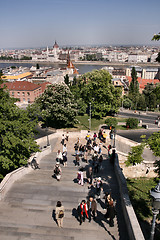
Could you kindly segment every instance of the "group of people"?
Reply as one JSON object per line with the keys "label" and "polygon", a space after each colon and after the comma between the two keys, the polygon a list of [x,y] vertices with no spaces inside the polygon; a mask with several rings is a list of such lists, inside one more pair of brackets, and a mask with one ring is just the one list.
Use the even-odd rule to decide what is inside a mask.
{"label": "group of people", "polygon": [[[77,218],[80,223],[80,226],[87,218],[90,223],[93,217],[93,220],[96,220],[97,214],[97,203],[93,196],[89,196],[87,200],[82,200],[80,204],[78,205],[77,210]],[[104,197],[105,201],[105,204],[106,212],[104,215],[105,220],[109,219],[109,223],[110,227],[114,227],[114,219],[116,214],[115,205],[115,204],[111,196],[111,193],[106,193]],[[64,207],[60,201],[58,201],[56,206],[55,213],[56,219],[58,226],[62,228],[63,226],[64,211]]]}
{"label": "group of people", "polygon": [[[82,200],[80,204],[78,205],[77,210],[77,217],[81,225],[87,218],[90,223],[92,218],[95,220],[97,216],[97,202],[95,198],[94,200],[94,195],[97,195],[97,199],[101,199],[101,194],[103,190],[103,183],[101,177],[94,178],[94,174],[97,174],[101,168],[103,159],[102,152],[102,142],[106,142],[106,133],[100,129],[98,136],[95,132],[92,137],[89,131],[86,136],[86,144],[82,145],[79,138],[77,140],[74,146],[75,152],[75,165],[80,167],[77,173],[77,180],[79,185],[84,186],[84,167],[79,165],[81,165],[80,160],[84,161],[84,162],[88,163],[88,156],[91,156],[91,161],[92,159],[91,165],[89,165],[86,171],[86,178],[89,185],[88,188],[94,190],[95,194],[88,196],[87,200]],[[66,137],[63,133],[61,143],[63,147],[63,151],[58,150],[56,158],[56,163],[55,167],[54,172],[58,181],[59,181],[61,176],[62,170],[60,164],[67,166],[67,147],[65,142],[68,141],[69,136],[67,132]],[[109,224],[112,228],[114,225],[114,218],[116,213],[115,209],[115,205],[110,193],[106,193],[104,197],[105,201],[105,205],[107,210],[105,214],[104,213],[104,218],[109,219]],[[59,200],[56,206],[55,214],[58,226],[63,228],[64,208]],[[97,138],[101,139],[100,140],[99,145],[97,142]],[[108,153],[110,154],[110,149],[108,149]]]}
{"label": "group of people", "polygon": [[62,153],[59,149],[56,156],[56,164],[54,168],[54,176],[56,177],[57,181],[60,181],[62,173],[62,168],[61,170],[60,164],[62,164],[65,168],[67,165],[67,146],[65,142],[65,141],[68,142],[69,138],[69,134],[67,131],[66,135],[66,137],[63,133],[61,142],[63,149]]}

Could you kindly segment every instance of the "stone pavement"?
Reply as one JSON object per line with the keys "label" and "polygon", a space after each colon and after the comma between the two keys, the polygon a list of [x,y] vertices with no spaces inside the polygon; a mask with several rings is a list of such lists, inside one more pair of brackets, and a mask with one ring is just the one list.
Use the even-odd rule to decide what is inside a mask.
{"label": "stone pavement", "polygon": [[[52,149],[52,153],[42,159],[40,164],[41,170],[34,170],[30,173],[26,175],[18,181],[14,183],[4,199],[0,203],[0,240],[63,240],[61,239],[70,240],[92,240],[96,239],[103,240],[128,240],[128,237],[121,207],[118,186],[113,167],[107,159],[107,151],[104,146],[102,151],[104,159],[103,167],[98,176],[101,176],[104,184],[104,191],[112,191],[112,195],[117,204],[116,203],[117,215],[115,219],[114,218],[115,226],[111,228],[103,215],[107,211],[104,209],[104,203],[103,194],[101,200],[97,200],[98,204],[98,215],[96,220],[90,223],[87,221],[80,226],[76,218],[76,209],[79,203],[88,196],[89,192],[88,185],[86,182],[84,186],[80,186],[74,181],[77,174],[77,167],[74,166],[73,160],[75,159],[73,147],[76,139],[70,137],[67,145],[68,151],[68,165],[66,168],[62,167],[62,177],[60,182],[53,178],[52,179],[53,169],[55,163],[56,153],[58,149],[62,150],[61,139],[54,139],[51,141]],[[58,200],[62,201],[65,208],[64,228],[58,228],[54,219],[54,209]],[[82,143],[86,143],[84,139],[81,139]],[[80,164],[85,166],[85,162]]]}

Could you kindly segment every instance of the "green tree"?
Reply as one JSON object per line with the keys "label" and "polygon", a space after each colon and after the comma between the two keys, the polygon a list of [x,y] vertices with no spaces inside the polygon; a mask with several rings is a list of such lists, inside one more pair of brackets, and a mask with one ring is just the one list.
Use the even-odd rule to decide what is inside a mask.
{"label": "green tree", "polygon": [[143,160],[142,154],[144,149],[144,145],[140,144],[140,145],[132,147],[131,150],[131,152],[129,152],[127,161],[125,161],[126,166],[128,166],[138,164],[142,162]]}
{"label": "green tree", "polygon": [[[160,31],[159,33],[154,35],[152,39],[152,40],[159,41],[160,39]],[[160,62],[160,52],[159,52],[157,57],[156,60],[158,62]]]}
{"label": "green tree", "polygon": [[126,127],[129,126],[129,128],[134,129],[138,127],[138,119],[136,118],[128,118],[126,122]]}
{"label": "green tree", "polygon": [[8,92],[2,88],[0,88],[0,151],[0,178],[2,178],[8,173],[13,170],[17,169],[19,167],[24,166],[27,162],[27,160],[33,152],[39,151],[38,146],[34,140],[34,130],[36,125],[36,121],[31,120],[28,115],[27,111],[19,109],[14,103],[15,99],[9,97]]}
{"label": "green tree", "polygon": [[128,98],[124,98],[123,103],[123,107],[126,108],[131,108],[132,104],[132,101]]}
{"label": "green tree", "polygon": [[116,127],[118,123],[117,119],[112,117],[107,118],[105,121],[105,125],[106,123],[108,127],[111,127],[116,128]]}
{"label": "green tree", "polygon": [[146,110],[146,103],[144,94],[139,94],[139,96],[137,104],[137,109],[140,110]]}
{"label": "green tree", "polygon": [[45,122],[48,126],[59,128],[65,127],[72,126],[76,123],[77,105],[74,100],[74,97],[69,88],[64,84],[55,84],[48,86],[48,87],[45,91],[36,101],[40,108],[42,117]]}
{"label": "green tree", "polygon": [[152,110],[156,108],[156,94],[154,92],[155,86],[151,83],[152,84],[148,83],[147,84],[144,89],[143,92],[143,94],[145,98],[146,106],[150,109],[148,110]]}
{"label": "green tree", "polygon": [[134,110],[135,109],[137,109],[137,104],[139,96],[139,84],[137,80],[137,73],[135,69],[135,67],[133,67],[132,70],[131,75],[132,79],[129,87],[129,95],[128,95],[131,100],[132,100]]}
{"label": "green tree", "polygon": [[156,34],[155,34],[152,39],[152,40],[159,41],[160,39],[160,33]]}
{"label": "green tree", "polygon": [[117,112],[119,108],[121,103],[121,99],[122,91],[120,88],[115,88],[112,83],[111,80],[111,75],[105,70],[94,70],[94,71],[84,74],[77,79],[76,87],[75,88],[71,87],[71,90],[76,97],[77,102],[79,98],[83,98],[84,103],[88,106],[90,102],[92,106],[92,117],[96,118],[100,118],[103,117],[112,112]]}
{"label": "green tree", "polygon": [[[147,143],[148,144],[150,148],[153,152],[155,156],[160,157],[160,130],[159,132],[155,132],[148,138]],[[155,168],[156,166],[155,172],[158,173],[158,174],[160,178],[160,160],[156,160],[155,163]]]}
{"label": "green tree", "polygon": [[67,73],[65,77],[64,75],[64,81],[66,85],[69,85],[69,77]]}
{"label": "green tree", "polygon": [[157,57],[156,60],[158,62],[160,62],[160,52],[159,52]]}

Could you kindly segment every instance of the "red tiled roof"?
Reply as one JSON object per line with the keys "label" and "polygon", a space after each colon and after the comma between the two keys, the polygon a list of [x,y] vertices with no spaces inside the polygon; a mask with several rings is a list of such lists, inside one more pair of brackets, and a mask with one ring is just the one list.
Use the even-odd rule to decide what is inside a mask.
{"label": "red tiled roof", "polygon": [[[160,80],[156,79],[142,79],[141,77],[137,77],[139,78],[137,79],[139,84],[139,88],[144,89],[147,84],[147,83],[151,83],[155,85],[156,83],[160,83]],[[126,78],[128,79],[129,83],[131,82],[132,78],[128,76]]]}
{"label": "red tiled roof", "polygon": [[50,82],[46,82],[39,84],[40,85],[42,89],[42,94],[44,92],[47,87],[47,86],[51,84]]}
{"label": "red tiled roof", "polygon": [[11,90],[22,91],[31,91],[35,90],[39,88],[41,88],[41,86],[37,84],[32,83],[27,81],[17,81],[13,82],[6,82],[2,84],[1,83],[1,87],[4,87],[6,84],[7,89]]}

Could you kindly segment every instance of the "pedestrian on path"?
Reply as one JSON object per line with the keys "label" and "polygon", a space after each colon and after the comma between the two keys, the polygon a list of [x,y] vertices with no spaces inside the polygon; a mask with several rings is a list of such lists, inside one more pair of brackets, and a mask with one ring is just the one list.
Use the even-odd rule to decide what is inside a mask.
{"label": "pedestrian on path", "polygon": [[63,158],[63,166],[66,167],[67,167],[67,152],[63,152],[62,156]]}
{"label": "pedestrian on path", "polygon": [[115,207],[113,201],[111,201],[110,200],[108,209],[109,223],[110,227],[114,227],[114,220],[116,213]]}
{"label": "pedestrian on path", "polygon": [[77,144],[77,142],[74,146],[75,151],[75,155],[79,154],[78,153],[78,150],[79,148]]}
{"label": "pedestrian on path", "polygon": [[82,200],[81,204],[79,205],[77,211],[78,211],[78,215],[80,219],[80,224],[81,226],[82,222],[85,222],[85,219],[88,218],[88,210],[87,205],[85,200]]}
{"label": "pedestrian on path", "polygon": [[67,130],[66,137],[67,138],[65,138],[68,143],[69,140],[69,134]]}
{"label": "pedestrian on path", "polygon": [[93,216],[94,221],[97,215],[97,204],[95,200],[94,200],[92,196],[91,195],[87,201],[88,213],[89,218],[89,222],[91,222],[91,217]]}
{"label": "pedestrian on path", "polygon": [[65,137],[63,133],[62,136],[61,144],[64,145]]}
{"label": "pedestrian on path", "polygon": [[57,162],[61,163],[63,160],[62,154],[60,150],[58,150],[56,157],[56,162]]}
{"label": "pedestrian on path", "polygon": [[62,172],[61,168],[59,164],[59,162],[57,162],[54,169],[54,173],[57,180],[58,181],[60,181]]}
{"label": "pedestrian on path", "polygon": [[89,149],[85,148],[84,155],[84,160],[87,164],[88,160],[88,158],[87,160],[88,156],[88,150]]}
{"label": "pedestrian on path", "polygon": [[77,174],[78,184],[82,186],[84,185],[84,179],[83,172],[83,168],[80,168]]}
{"label": "pedestrian on path", "polygon": [[101,192],[103,189],[103,184],[100,176],[95,182],[96,192],[98,199],[100,199]]}
{"label": "pedestrian on path", "polygon": [[75,159],[75,166],[80,166],[80,158],[78,153],[77,152]]}
{"label": "pedestrian on path", "polygon": [[91,166],[87,169],[86,174],[87,180],[90,185],[92,184],[93,176],[93,170]]}
{"label": "pedestrian on path", "polygon": [[63,204],[59,201],[58,200],[55,211],[57,223],[59,227],[63,228],[63,224],[64,214],[64,206],[61,205]]}

